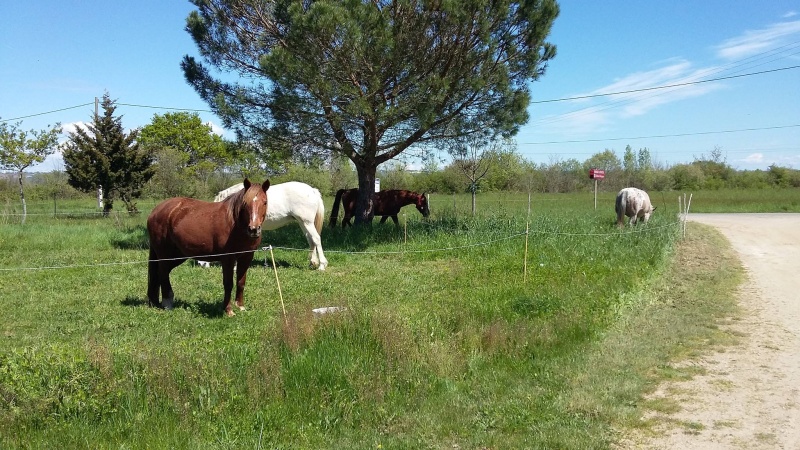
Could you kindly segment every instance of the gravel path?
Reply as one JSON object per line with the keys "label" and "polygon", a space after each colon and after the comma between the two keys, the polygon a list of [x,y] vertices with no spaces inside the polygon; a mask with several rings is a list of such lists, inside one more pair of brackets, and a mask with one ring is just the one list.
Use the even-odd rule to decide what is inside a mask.
{"label": "gravel path", "polygon": [[714,226],[730,241],[746,269],[748,277],[739,294],[744,315],[730,326],[732,331],[742,336],[741,343],[691,362],[704,368],[707,372],[688,381],[664,383],[653,395],[673,398],[679,401],[682,411],[666,416],[678,424],[673,427],[666,426],[661,437],[639,444],[636,448],[680,450],[695,449],[800,449],[800,214],[690,214],[687,226],[691,231],[692,221]]}

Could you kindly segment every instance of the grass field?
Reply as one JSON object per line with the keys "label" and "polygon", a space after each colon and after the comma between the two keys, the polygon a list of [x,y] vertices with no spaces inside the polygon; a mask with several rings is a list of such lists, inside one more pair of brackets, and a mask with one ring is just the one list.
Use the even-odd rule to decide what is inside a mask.
{"label": "grass field", "polygon": [[[172,271],[177,307],[169,312],[148,308],[145,296],[147,243],[144,221],[151,205],[140,201],[140,216],[68,213],[92,211],[90,202],[60,205],[66,213],[52,218],[52,205],[31,205],[24,226],[13,214],[0,217],[0,300],[5,308],[0,320],[0,448],[606,448],[617,439],[617,430],[634,424],[641,396],[660,375],[656,369],[688,342],[706,340],[714,317],[733,307],[720,300],[717,307],[675,314],[675,303],[691,297],[691,289],[708,277],[723,297],[734,288],[739,271],[729,256],[716,265],[700,265],[679,299],[664,297],[663,280],[681,279],[673,261],[692,257],[678,239],[677,200],[665,202],[647,226],[619,231],[614,227],[613,194],[600,194],[596,211],[590,194],[533,195],[528,216],[528,195],[502,194],[479,197],[477,217],[468,214],[468,196],[433,196],[429,221],[408,207],[400,228],[376,224],[369,230],[325,228],[322,238],[330,264],[326,273],[308,270],[306,241],[294,225],[264,234],[264,245],[274,245],[277,271],[268,266],[270,252],[257,251],[244,295],[248,310],[231,319],[222,316],[220,271],[186,263]],[[722,252],[713,232],[701,230],[689,239],[694,252]],[[773,198],[757,197],[749,208],[760,211],[767,200],[777,209],[798,207],[794,191]],[[342,313],[318,317],[310,310],[328,305],[348,308]],[[642,334],[656,330],[668,335],[642,347]],[[698,192],[691,205],[718,206]],[[276,278],[277,273],[286,310],[283,315]],[[699,308],[700,301],[689,301],[686,308]]]}

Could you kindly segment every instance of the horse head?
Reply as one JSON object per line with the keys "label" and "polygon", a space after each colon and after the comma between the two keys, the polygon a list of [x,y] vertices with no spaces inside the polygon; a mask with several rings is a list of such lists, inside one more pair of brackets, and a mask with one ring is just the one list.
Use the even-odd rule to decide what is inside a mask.
{"label": "horse head", "polygon": [[428,217],[430,213],[427,197],[428,196],[424,193],[420,195],[419,194],[416,200],[415,205],[417,209],[424,217]]}
{"label": "horse head", "polygon": [[270,185],[270,181],[266,180],[261,185],[253,184],[246,178],[243,183],[244,189],[241,206],[242,206],[242,215],[247,216],[247,231],[249,236],[254,239],[260,237],[262,224],[266,216],[268,199],[267,198],[267,191]]}

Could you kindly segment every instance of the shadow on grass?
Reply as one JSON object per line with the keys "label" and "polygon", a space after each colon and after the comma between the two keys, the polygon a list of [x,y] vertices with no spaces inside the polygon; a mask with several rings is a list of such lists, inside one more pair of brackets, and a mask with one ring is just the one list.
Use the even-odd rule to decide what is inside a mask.
{"label": "shadow on grass", "polygon": [[[173,303],[173,309],[182,309],[196,312],[198,314],[207,318],[215,318],[224,316],[224,311],[222,305],[222,300],[218,301],[201,301],[196,303],[192,303],[184,301],[179,298],[176,298]],[[148,306],[148,299],[132,296],[128,296],[120,302],[122,306],[133,307]],[[156,309],[162,309],[160,306]]]}
{"label": "shadow on grass", "polygon": [[[248,273],[253,270],[266,269],[272,269],[272,259],[261,257],[262,258],[254,257],[248,269]],[[291,268],[296,267],[296,264],[284,259],[276,258],[275,261],[275,265],[279,268]],[[193,264],[193,267],[205,270],[221,270],[221,265],[217,262],[211,262],[211,266],[208,268],[202,267],[197,264]],[[255,254],[263,253],[260,249]]]}
{"label": "shadow on grass", "polygon": [[[323,248],[327,250],[346,251],[352,251],[356,252],[365,251],[375,245],[380,245],[395,242],[403,238],[403,226],[397,227],[390,221],[380,225],[377,220],[373,223],[343,228],[339,225],[335,228],[325,225],[321,234],[323,242]],[[272,245],[281,245],[277,243]]]}

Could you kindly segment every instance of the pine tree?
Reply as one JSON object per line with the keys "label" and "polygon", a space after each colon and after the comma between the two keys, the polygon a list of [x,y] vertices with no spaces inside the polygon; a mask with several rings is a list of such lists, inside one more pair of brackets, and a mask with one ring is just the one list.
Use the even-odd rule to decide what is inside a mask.
{"label": "pine tree", "polygon": [[198,9],[187,18],[187,28],[204,60],[186,55],[181,64],[187,81],[220,117],[226,127],[251,140],[293,149],[312,148],[349,158],[357,172],[360,193],[356,208],[356,224],[372,221],[372,194],[378,166],[406,152],[422,152],[452,138],[484,133],[491,137],[512,137],[528,119],[531,83],[544,75],[548,61],[555,57],[557,47],[545,41],[560,10],[555,0],[492,1],[349,0],[311,1],[191,0]]}
{"label": "pine tree", "polygon": [[137,140],[139,132],[137,128],[126,134],[123,128],[120,116],[113,116],[116,109],[115,103],[106,92],[101,103],[103,115],[95,114],[93,123],[87,125],[86,129],[77,128],[75,132],[69,134],[69,141],[63,155],[69,184],[75,188],[84,192],[92,192],[102,187],[104,194],[103,214],[108,214],[113,207],[113,200],[118,197],[124,202],[129,212],[138,212],[134,199],[139,198],[143,186],[154,174],[152,151],[145,149],[141,149]]}

